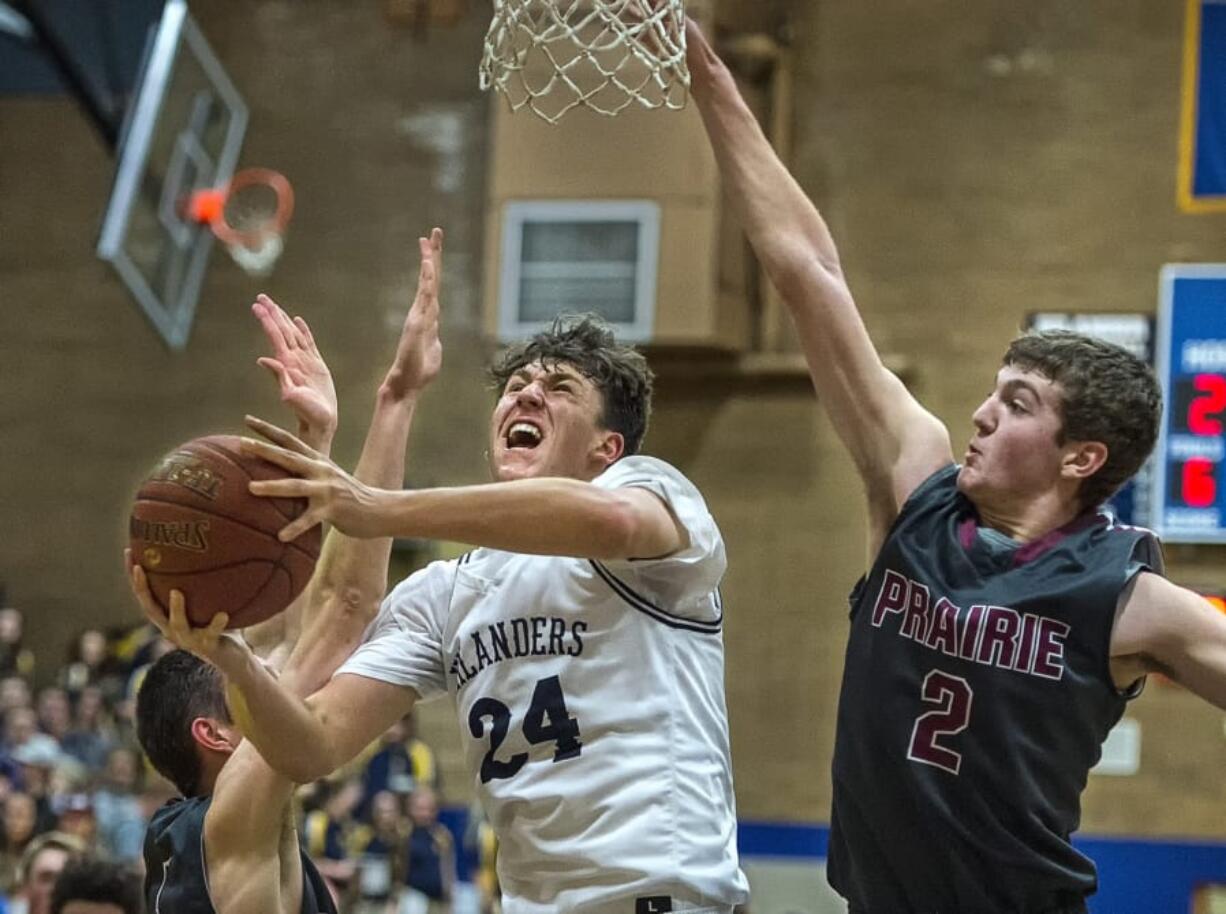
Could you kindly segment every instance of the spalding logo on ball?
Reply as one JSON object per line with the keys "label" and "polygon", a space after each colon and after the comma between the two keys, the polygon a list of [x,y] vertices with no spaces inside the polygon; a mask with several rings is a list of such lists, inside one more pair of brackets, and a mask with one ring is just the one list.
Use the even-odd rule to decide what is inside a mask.
{"label": "spalding logo on ball", "polygon": [[321,535],[318,525],[289,544],[278,541],[277,532],[306,509],[306,500],[261,498],[248,492],[249,481],[285,478],[287,472],[270,462],[241,454],[237,435],[194,438],[164,457],[138,490],[128,523],[132,558],[145,570],[153,595],[165,609],[172,589],[183,591],[189,619],[193,625],[207,625],[214,612],[228,612],[230,628],[241,628],[263,621],[284,610],[307,585],[320,551]]}

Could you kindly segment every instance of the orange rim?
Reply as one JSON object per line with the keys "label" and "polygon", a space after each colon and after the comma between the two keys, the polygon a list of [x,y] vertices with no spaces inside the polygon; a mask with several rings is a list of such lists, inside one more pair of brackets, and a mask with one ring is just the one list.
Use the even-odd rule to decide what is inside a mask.
{"label": "orange rim", "polygon": [[[194,198],[193,207],[202,210],[210,210],[206,214],[212,217],[206,220],[216,237],[228,245],[240,245],[253,249],[260,248],[269,234],[279,235],[283,233],[292,216],[294,207],[294,194],[291,184],[285,176],[278,172],[264,168],[249,168],[236,173],[221,192],[222,205],[218,208],[196,207],[195,201],[203,198],[199,194]],[[224,203],[235,193],[245,188],[262,184],[271,188],[277,199],[276,209],[267,219],[253,228],[240,230],[226,222]]]}

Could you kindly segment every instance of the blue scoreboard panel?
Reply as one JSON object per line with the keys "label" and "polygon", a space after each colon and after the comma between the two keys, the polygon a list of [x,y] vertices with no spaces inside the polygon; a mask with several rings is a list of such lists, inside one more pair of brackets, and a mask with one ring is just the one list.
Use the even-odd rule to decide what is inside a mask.
{"label": "blue scoreboard panel", "polygon": [[1226,264],[1218,265],[1169,265],[1162,270],[1156,345],[1156,367],[1164,394],[1164,409],[1155,470],[1152,524],[1167,542],[1226,543],[1226,383]]}

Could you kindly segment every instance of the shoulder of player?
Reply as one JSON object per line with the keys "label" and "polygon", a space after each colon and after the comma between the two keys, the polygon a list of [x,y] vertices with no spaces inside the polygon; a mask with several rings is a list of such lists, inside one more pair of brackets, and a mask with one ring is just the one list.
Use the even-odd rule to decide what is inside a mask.
{"label": "shoulder of player", "polygon": [[1197,621],[1207,619],[1213,612],[1207,601],[1193,591],[1173,583],[1161,575],[1150,571],[1141,571],[1130,583],[1121,600],[1112,637],[1112,654],[1117,656],[1135,654],[1163,655],[1170,646],[1184,642],[1190,637],[1196,637]]}
{"label": "shoulder of player", "polygon": [[609,467],[595,480],[596,484],[609,488],[640,485],[657,485],[664,481],[669,481],[687,488],[697,493],[697,488],[680,470],[662,459],[641,454],[624,457]]}
{"label": "shoulder of player", "polygon": [[218,774],[209,806],[204,817],[205,844],[211,851],[241,855],[245,850],[270,844],[270,837],[279,834],[289,809],[293,786],[291,782],[268,765],[250,742],[244,741],[236,749]]}
{"label": "shoulder of player", "polygon": [[450,591],[458,567],[471,559],[473,551],[456,558],[432,561],[424,567],[414,572],[391,589],[384,601],[384,608],[395,607],[403,603],[421,599],[421,595],[435,592],[442,595]]}

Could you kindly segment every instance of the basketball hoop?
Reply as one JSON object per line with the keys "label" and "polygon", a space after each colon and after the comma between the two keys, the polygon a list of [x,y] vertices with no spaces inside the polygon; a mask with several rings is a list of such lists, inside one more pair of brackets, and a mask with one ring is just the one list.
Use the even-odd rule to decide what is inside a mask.
{"label": "basketball hoop", "polygon": [[494,0],[494,17],[486,37],[480,73],[481,88],[502,91],[514,112],[526,107],[552,124],[576,107],[585,107],[609,117],[636,103],[646,108],[682,109],[686,103],[690,81],[686,60],[684,0]]}
{"label": "basketball hoop", "polygon": [[188,203],[188,215],[197,222],[208,225],[218,239],[226,245],[232,257],[240,267],[253,276],[263,276],[269,273],[283,249],[283,236],[293,212],[294,198],[292,187],[287,178],[277,172],[262,168],[249,168],[236,173],[226,187],[201,190],[192,194]]}

